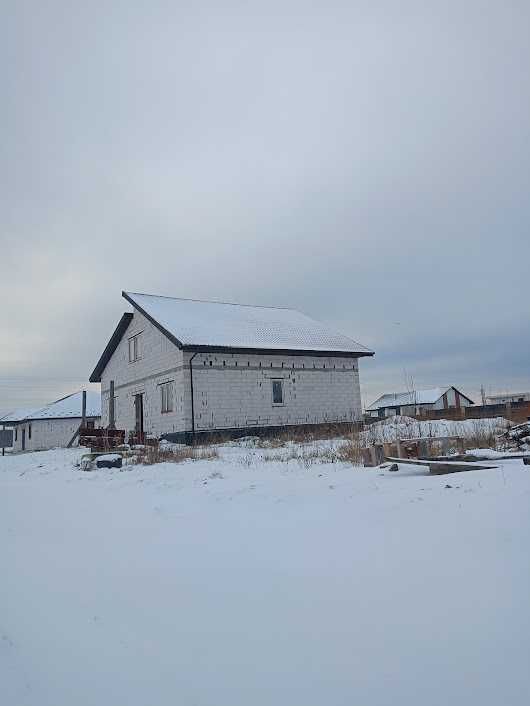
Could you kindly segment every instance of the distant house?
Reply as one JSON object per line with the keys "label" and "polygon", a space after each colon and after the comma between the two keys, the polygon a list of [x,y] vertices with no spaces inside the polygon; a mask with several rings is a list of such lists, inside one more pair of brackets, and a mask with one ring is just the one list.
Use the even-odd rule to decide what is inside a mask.
{"label": "distant house", "polygon": [[383,418],[395,415],[411,416],[420,414],[424,411],[460,408],[475,404],[472,400],[455,388],[449,387],[384,394],[369,406],[365,411],[369,416]]}
{"label": "distant house", "polygon": [[[38,409],[20,410],[6,415],[0,418],[0,426],[12,427],[14,431],[13,438],[13,451],[28,451],[45,450],[58,447],[66,447],[81,424],[82,412],[82,392],[77,392]],[[101,414],[101,398],[98,392],[87,391],[86,420],[87,426],[99,426]]]}
{"label": "distant house", "polygon": [[116,428],[186,442],[196,435],[222,430],[239,433],[243,430],[356,421],[362,419],[358,364],[360,357],[374,355],[366,347],[294,310],[184,299],[123,292],[123,297],[133,306],[133,313],[124,313],[90,378],[90,382],[102,382],[102,424],[107,426],[113,413]]}
{"label": "distant house", "polygon": [[486,403],[490,405],[500,404],[517,403],[527,402],[530,401],[530,392],[521,392],[517,393],[507,393],[501,394],[491,395],[486,398]]}

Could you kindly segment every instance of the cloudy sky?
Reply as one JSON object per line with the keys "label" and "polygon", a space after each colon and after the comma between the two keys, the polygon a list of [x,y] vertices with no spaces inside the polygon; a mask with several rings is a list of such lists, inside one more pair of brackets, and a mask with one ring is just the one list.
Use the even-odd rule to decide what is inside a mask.
{"label": "cloudy sky", "polygon": [[189,297],[297,307],[375,349],[377,356],[361,365],[363,396],[369,401],[383,391],[405,388],[405,375],[414,377],[416,387],[452,383],[474,396],[483,383],[487,390],[530,389],[530,5],[527,1],[361,2],[212,2],[0,0],[1,149],[0,172],[0,411],[47,402],[84,385],[125,305],[121,289]]}

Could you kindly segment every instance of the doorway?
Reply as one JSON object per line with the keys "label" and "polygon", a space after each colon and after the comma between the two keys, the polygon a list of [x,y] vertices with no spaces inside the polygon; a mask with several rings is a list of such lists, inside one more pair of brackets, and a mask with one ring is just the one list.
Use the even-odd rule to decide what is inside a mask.
{"label": "doorway", "polygon": [[143,394],[137,394],[134,396],[135,416],[135,432],[137,436],[143,435],[144,431],[144,421],[143,398]]}
{"label": "doorway", "polygon": [[21,445],[22,451],[25,451],[26,445],[26,429],[24,428],[22,428],[22,434]]}

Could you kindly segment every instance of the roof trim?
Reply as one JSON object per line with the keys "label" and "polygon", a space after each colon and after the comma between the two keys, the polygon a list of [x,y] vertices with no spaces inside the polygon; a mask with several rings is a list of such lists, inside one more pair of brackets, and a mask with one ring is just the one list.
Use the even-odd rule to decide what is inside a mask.
{"label": "roof trim", "polygon": [[112,355],[115,351],[130,323],[133,317],[133,314],[128,312],[123,314],[104,351],[89,378],[89,382],[101,382],[101,376]]}
{"label": "roof trim", "polygon": [[150,315],[141,307],[129,296],[127,292],[122,291],[122,296],[153,325],[164,335],[181,350],[183,348],[183,344],[172,334],[155,319]]}
{"label": "roof trim", "polygon": [[374,351],[327,351],[307,349],[291,349],[239,347],[200,345],[189,344],[181,346],[183,351],[194,352],[237,354],[252,355],[250,354],[267,355],[330,357],[338,357],[351,358],[370,357],[374,356]]}

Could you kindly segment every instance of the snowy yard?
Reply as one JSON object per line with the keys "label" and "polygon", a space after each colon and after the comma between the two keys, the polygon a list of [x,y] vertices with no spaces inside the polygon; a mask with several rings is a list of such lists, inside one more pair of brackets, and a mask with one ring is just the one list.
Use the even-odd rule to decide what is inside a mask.
{"label": "snowy yard", "polygon": [[0,703],[9,706],[443,706],[522,706],[530,703],[530,472],[519,460],[505,461],[500,469],[429,477],[423,468],[402,465],[399,472],[354,468],[343,463],[260,462],[261,451],[235,444],[220,447],[220,459],[83,473],[73,466],[83,451],[58,450],[0,458],[0,538],[2,575],[0,586]]}

